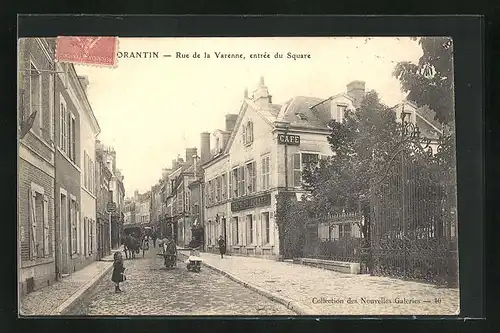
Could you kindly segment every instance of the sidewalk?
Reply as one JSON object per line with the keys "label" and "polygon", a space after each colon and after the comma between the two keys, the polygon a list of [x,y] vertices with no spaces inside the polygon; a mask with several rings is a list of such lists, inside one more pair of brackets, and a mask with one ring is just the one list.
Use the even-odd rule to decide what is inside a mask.
{"label": "sidewalk", "polygon": [[97,261],[93,262],[85,267],[73,273],[50,286],[40,289],[28,294],[20,300],[20,316],[31,316],[62,315],[80,298],[85,296],[92,288],[96,284],[104,277],[105,277],[112,267],[114,253],[122,250],[121,246],[118,250],[112,250],[112,254]]}
{"label": "sidewalk", "polygon": [[[252,257],[232,256],[226,256],[222,260],[219,255],[208,253],[200,253],[205,265],[254,290],[284,305],[301,315],[455,315],[459,308],[459,289],[438,288],[433,285],[384,277],[378,277],[362,274],[346,274],[302,265]],[[179,250],[182,255],[189,255],[189,251]]]}

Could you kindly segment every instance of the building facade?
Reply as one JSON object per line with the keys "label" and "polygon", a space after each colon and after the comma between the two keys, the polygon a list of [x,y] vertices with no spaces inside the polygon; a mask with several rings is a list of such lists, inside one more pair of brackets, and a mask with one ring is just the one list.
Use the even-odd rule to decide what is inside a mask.
{"label": "building facade", "polygon": [[[329,133],[328,123],[333,119],[341,120],[347,110],[352,110],[364,95],[364,82],[356,81],[348,85],[346,93],[338,94],[326,99],[321,98],[298,96],[293,98],[281,105],[274,104],[262,78],[260,84],[250,98],[245,90],[244,99],[233,129],[223,149],[203,165],[204,173],[206,236],[206,246],[209,251],[217,251],[216,239],[220,236],[226,237],[227,251],[234,254],[273,257],[280,255],[279,232],[275,217],[277,208],[276,198],[279,193],[295,193],[298,199],[303,192],[301,174],[304,167],[312,163],[317,163],[321,157],[331,155],[331,150],[327,140]],[[213,136],[215,140],[223,138],[223,130]]]}
{"label": "building facade", "polygon": [[54,200],[56,149],[54,121],[54,113],[55,95],[60,92],[60,86],[55,87],[54,70],[55,43],[51,40],[35,38],[19,40],[19,106],[18,110],[19,134],[24,129],[31,114],[35,117],[32,125],[28,132],[19,140],[18,207],[18,258],[19,272],[18,279],[20,296],[50,284],[57,278],[57,272],[55,264],[55,219]]}
{"label": "building facade", "polygon": [[96,242],[97,250],[97,256],[98,260],[111,253],[111,226],[108,212],[107,211],[107,205],[110,200],[110,184],[112,177],[112,173],[107,162],[105,149],[103,145],[100,141],[96,141],[96,173],[97,201],[96,224],[96,234],[97,238]]}
{"label": "building facade", "polygon": [[80,235],[80,252],[83,260],[88,263],[97,259],[97,192],[95,175],[96,161],[96,141],[97,137],[100,132],[100,128],[89,103],[86,96],[87,91],[87,87],[89,83],[87,77],[79,77],[81,88],[79,91],[82,95],[80,99],[82,107],[80,126],[80,140],[81,192],[81,220],[79,233]]}
{"label": "building facade", "polygon": [[[82,163],[85,159],[82,155],[82,133],[81,124],[86,121],[81,118],[86,117],[84,108],[89,108],[88,99],[73,65],[56,63],[57,76],[56,87],[60,93],[55,95],[55,122],[57,147],[56,152],[56,187],[55,191],[56,225],[56,238],[58,242],[56,246],[56,269],[63,274],[69,274],[89,264],[93,260],[85,254],[82,215],[82,175],[85,171]],[[90,209],[86,204],[86,209]]]}

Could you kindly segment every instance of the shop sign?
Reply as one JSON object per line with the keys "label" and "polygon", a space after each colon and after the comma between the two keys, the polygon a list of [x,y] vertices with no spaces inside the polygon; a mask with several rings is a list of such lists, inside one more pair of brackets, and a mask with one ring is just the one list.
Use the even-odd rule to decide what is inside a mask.
{"label": "shop sign", "polygon": [[299,146],[300,144],[300,137],[299,135],[279,134],[278,135],[278,143],[281,144],[292,145]]}
{"label": "shop sign", "polygon": [[240,211],[248,209],[253,208],[264,206],[267,206],[271,204],[271,194],[265,194],[254,197],[248,198],[247,198],[231,202],[231,210],[234,212]]}

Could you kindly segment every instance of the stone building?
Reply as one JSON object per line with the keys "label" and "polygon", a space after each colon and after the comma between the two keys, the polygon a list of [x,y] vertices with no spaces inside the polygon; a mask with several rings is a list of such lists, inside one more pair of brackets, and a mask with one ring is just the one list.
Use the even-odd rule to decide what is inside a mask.
{"label": "stone building", "polygon": [[275,217],[277,209],[276,197],[280,193],[292,193],[298,198],[303,194],[301,175],[304,166],[317,163],[322,156],[331,155],[331,150],[327,140],[330,130],[327,125],[331,119],[341,120],[347,110],[354,109],[364,96],[364,82],[354,81],[347,86],[347,93],[340,93],[328,98],[297,96],[280,105],[272,103],[272,99],[262,77],[260,84],[250,97],[245,90],[244,98],[234,126],[227,141],[224,141],[224,131],[216,132],[213,136],[217,145],[217,137],[224,148],[203,165],[204,172],[205,196],[206,245],[208,250],[217,251],[216,239],[221,235],[225,235],[228,253],[274,257],[280,255],[279,232]]}
{"label": "stone building", "polygon": [[81,87],[84,88],[79,92],[82,94],[81,99],[80,130],[80,150],[81,190],[81,216],[79,229],[82,260],[88,263],[97,259],[97,246],[96,242],[97,228],[97,214],[96,210],[97,202],[97,192],[95,175],[96,155],[96,139],[101,130],[96,118],[87,99],[87,88],[89,84],[87,77],[79,77]]}
{"label": "stone building", "polygon": [[[19,273],[18,278],[20,296],[50,284],[57,278],[60,268],[55,265],[56,244],[54,198],[56,153],[59,142],[55,142],[54,115],[55,96],[60,94],[62,90],[60,84],[55,85],[54,68],[55,44],[53,40],[31,38],[19,40],[19,63],[18,80],[19,84],[18,133],[27,132],[24,136],[19,138],[18,181],[18,258]],[[80,178],[75,168],[75,183]],[[29,123],[30,117],[34,117],[31,128]],[[75,186],[76,193],[79,186]]]}
{"label": "stone building", "polygon": [[103,145],[100,141],[96,141],[96,189],[97,195],[96,232],[97,258],[98,260],[111,253],[111,226],[108,212],[107,211],[107,205],[110,200],[110,184],[112,177],[112,171],[110,170],[110,166],[107,162],[105,149]]}

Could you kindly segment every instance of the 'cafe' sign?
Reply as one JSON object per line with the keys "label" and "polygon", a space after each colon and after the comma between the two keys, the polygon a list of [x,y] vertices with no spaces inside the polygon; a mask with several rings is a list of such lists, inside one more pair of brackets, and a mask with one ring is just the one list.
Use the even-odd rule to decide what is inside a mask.
{"label": "'cafe' sign", "polygon": [[300,145],[300,136],[298,135],[279,134],[278,134],[278,142],[279,144],[296,145],[296,146]]}

